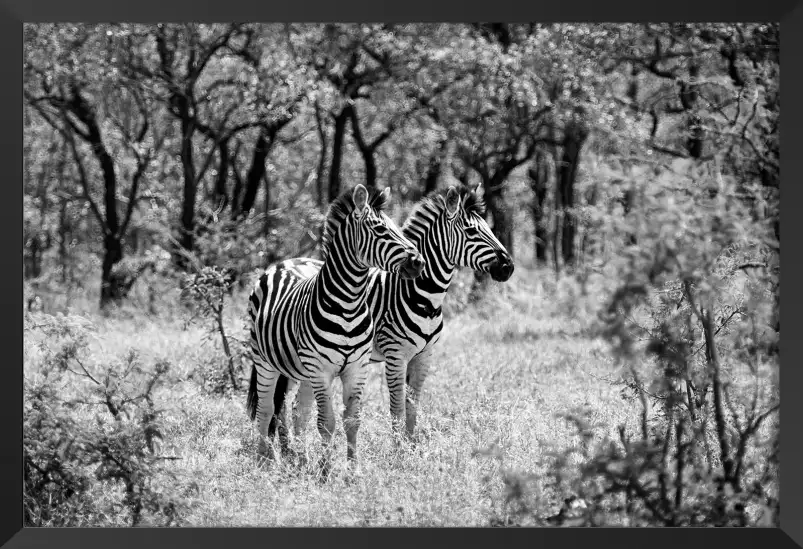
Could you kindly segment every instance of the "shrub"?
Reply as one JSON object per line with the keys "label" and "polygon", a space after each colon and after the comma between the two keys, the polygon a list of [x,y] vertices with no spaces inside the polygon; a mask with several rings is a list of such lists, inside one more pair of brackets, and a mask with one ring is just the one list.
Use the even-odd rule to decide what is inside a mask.
{"label": "shrub", "polygon": [[[622,373],[614,382],[622,386],[622,398],[637,405],[642,413],[635,433],[619,425],[618,436],[602,436],[582,412],[565,415],[577,429],[579,443],[572,447],[554,450],[547,462],[552,478],[545,488],[568,497],[560,513],[550,518],[557,524],[585,525],[746,526],[779,523],[778,359],[779,245],[773,234],[774,219],[762,213],[778,209],[758,207],[764,197],[761,189],[747,189],[722,178],[708,165],[690,165],[681,173],[666,174],[645,187],[642,207],[630,213],[618,230],[630,243],[606,271],[615,284],[600,317],[600,334],[609,341]],[[535,502],[527,490],[507,488],[514,516],[545,522],[543,504]],[[520,487],[522,472],[504,471],[506,485]]]}
{"label": "shrub", "polygon": [[[192,315],[189,321],[191,322],[198,318],[209,321],[209,336],[219,335],[221,344],[227,360],[228,376],[232,387],[236,390],[240,388],[235,371],[235,362],[242,364],[241,358],[246,350],[245,345],[241,344],[233,347],[230,343],[231,336],[226,333],[224,318],[224,310],[226,298],[233,283],[232,277],[228,271],[217,267],[202,267],[198,272],[185,276],[182,294],[191,307]],[[211,378],[215,392],[225,392],[225,381],[213,372]]]}
{"label": "shrub", "polygon": [[165,464],[175,458],[159,454],[162,409],[156,405],[154,393],[166,380],[170,365],[162,360],[147,368],[133,351],[120,361],[101,368],[90,364],[86,359],[90,324],[79,317],[42,315],[30,316],[26,322],[27,338],[42,340],[37,350],[29,345],[24,384],[23,450],[24,466],[24,520],[26,526],[137,525],[176,525],[187,504],[176,477]]}

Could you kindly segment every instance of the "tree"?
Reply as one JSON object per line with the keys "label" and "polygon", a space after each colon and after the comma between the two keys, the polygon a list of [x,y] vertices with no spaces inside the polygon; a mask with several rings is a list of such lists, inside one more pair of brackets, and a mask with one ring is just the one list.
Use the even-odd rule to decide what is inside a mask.
{"label": "tree", "polygon": [[300,60],[313,68],[321,80],[320,96],[316,106],[319,123],[325,105],[333,124],[332,155],[329,172],[328,195],[330,201],[339,194],[341,185],[341,170],[347,129],[351,128],[351,133],[355,146],[363,161],[365,182],[368,187],[376,187],[378,178],[377,152],[409,118],[420,107],[412,98],[408,81],[415,72],[418,60],[415,45],[421,37],[414,30],[388,25],[340,25],[331,24],[315,28],[304,26],[295,29],[296,52]]}
{"label": "tree", "polygon": [[[297,89],[285,56],[283,63],[268,71],[263,70],[263,45],[259,27],[236,24],[218,25],[178,24],[159,24],[154,28],[138,29],[142,35],[153,38],[155,48],[142,63],[131,63],[130,74],[147,78],[154,86],[154,97],[162,101],[180,126],[180,154],[183,177],[183,195],[180,220],[179,242],[186,252],[193,251],[195,235],[197,191],[208,171],[216,153],[219,161],[213,191],[209,193],[219,210],[230,204],[234,218],[251,210],[264,173],[264,164],[276,135],[292,118],[292,108],[303,96]],[[235,189],[235,198],[243,200],[230,200],[227,185],[231,162],[230,145],[237,134],[253,128],[258,129],[251,167],[245,179]],[[201,136],[212,141],[200,165],[196,160],[197,136]]]}
{"label": "tree", "polygon": [[[25,89],[26,101],[42,119],[59,133],[75,162],[83,195],[102,232],[104,246],[100,303],[104,306],[123,297],[125,292],[113,270],[123,257],[123,242],[137,201],[140,184],[161,145],[162,137],[155,128],[154,118],[159,115],[152,111],[137,84],[120,76],[116,54],[121,45],[118,26],[110,26],[93,28],[70,25],[26,26]],[[129,182],[125,208],[122,213],[118,209],[120,178],[121,172]],[[102,206],[96,201],[94,183],[97,171],[103,183]],[[126,154],[133,162],[119,165],[114,159]],[[96,161],[96,169],[88,161],[88,157]]]}
{"label": "tree", "polygon": [[438,84],[453,82],[445,91],[433,100],[428,100],[429,106],[456,144],[458,157],[480,177],[495,234],[510,252],[513,248],[512,213],[505,199],[505,183],[512,172],[531,158],[535,152],[537,144],[547,138],[544,132],[546,116],[552,109],[538,83],[530,74],[522,72],[526,57],[534,53],[529,46],[515,47],[504,38],[490,41],[479,32],[469,28],[457,28],[452,35],[442,37],[444,49],[436,49],[431,54],[430,67]]}
{"label": "tree", "polygon": [[535,257],[537,262],[545,264],[547,260],[548,238],[547,219],[546,215],[547,197],[550,185],[551,173],[554,169],[550,164],[550,156],[543,147],[537,150],[533,163],[528,172],[531,187],[534,197],[532,205],[533,218],[535,229]]}

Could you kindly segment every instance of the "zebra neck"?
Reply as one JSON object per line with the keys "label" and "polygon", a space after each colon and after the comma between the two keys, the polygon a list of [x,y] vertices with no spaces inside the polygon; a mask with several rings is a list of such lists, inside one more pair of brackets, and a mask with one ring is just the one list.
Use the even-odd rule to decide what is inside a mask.
{"label": "zebra neck", "polygon": [[444,243],[436,242],[434,231],[430,231],[421,238],[414,242],[425,259],[426,263],[425,268],[421,275],[417,278],[406,281],[410,289],[418,296],[427,300],[435,310],[441,307],[457,267],[443,256]]}
{"label": "zebra neck", "polygon": [[348,317],[352,317],[367,310],[367,289],[369,269],[354,264],[353,260],[328,256],[316,278],[314,290],[314,299],[324,311]]}

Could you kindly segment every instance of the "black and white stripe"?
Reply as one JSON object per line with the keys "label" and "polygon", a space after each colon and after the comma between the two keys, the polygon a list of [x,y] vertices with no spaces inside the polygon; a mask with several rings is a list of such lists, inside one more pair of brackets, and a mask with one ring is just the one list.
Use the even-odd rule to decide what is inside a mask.
{"label": "black and white stripe", "polygon": [[[368,191],[359,184],[355,189],[340,196],[330,205],[323,236],[323,262],[300,258],[283,261],[270,267],[260,278],[250,296],[251,344],[255,362],[252,372],[247,404],[251,419],[257,418],[260,435],[260,453],[267,453],[266,437],[273,435],[269,426],[274,414],[274,394],[280,377],[287,381],[280,388],[282,392],[292,389],[298,382],[305,382],[318,404],[318,428],[326,445],[331,439],[335,426],[332,402],[332,384],[335,377],[341,377],[346,411],[344,418],[350,459],[356,459],[356,437],[359,426],[360,401],[372,345],[373,321],[367,304],[369,269],[373,267],[389,271],[402,278],[418,276],[423,268],[423,259],[414,246],[383,211],[389,192]],[[284,417],[280,417],[279,434],[284,439]]]}
{"label": "black and white stripe", "polygon": [[[430,365],[430,355],[441,334],[443,326],[442,305],[454,275],[459,267],[469,267],[477,271],[489,273],[495,281],[507,281],[515,270],[511,257],[493,233],[484,218],[484,205],[475,192],[463,187],[432,193],[416,206],[403,226],[403,234],[412,241],[425,258],[426,265],[421,276],[413,280],[405,280],[394,273],[372,270],[370,276],[369,302],[375,325],[374,350],[372,361],[385,361],[392,416],[397,429],[406,423],[407,434],[412,434],[415,426],[417,405]],[[310,411],[311,401],[309,389],[302,385],[298,398],[295,422],[297,433],[303,427]]]}

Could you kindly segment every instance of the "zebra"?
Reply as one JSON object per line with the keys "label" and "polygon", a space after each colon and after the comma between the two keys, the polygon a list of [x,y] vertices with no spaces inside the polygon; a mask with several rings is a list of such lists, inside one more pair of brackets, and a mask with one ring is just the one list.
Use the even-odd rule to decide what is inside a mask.
{"label": "zebra", "polygon": [[[346,191],[332,202],[327,213],[322,239],[322,262],[300,258],[286,260],[270,267],[258,280],[250,296],[251,346],[254,358],[246,407],[252,421],[257,418],[259,434],[258,455],[269,457],[267,439],[273,439],[274,396],[278,380],[284,378],[280,391],[286,391],[302,381],[307,383],[318,404],[318,429],[327,451],[335,428],[332,399],[332,382],[338,376],[343,383],[344,422],[347,438],[347,456],[349,463],[356,462],[361,398],[372,344],[373,322],[367,300],[370,267],[384,269],[404,279],[418,277],[424,268],[424,258],[383,211],[389,198],[389,187],[381,192],[358,185],[351,192]],[[282,449],[286,450],[286,432],[279,417],[279,436]],[[328,451],[322,463],[323,473],[328,474]]]}
{"label": "zebra", "polygon": [[[369,302],[375,326],[374,347],[370,362],[385,362],[392,420],[395,431],[400,432],[403,424],[409,438],[414,434],[418,402],[430,365],[430,356],[441,335],[443,326],[442,304],[456,270],[460,267],[469,267],[476,271],[488,273],[497,282],[506,282],[513,274],[514,266],[511,256],[493,233],[484,218],[485,205],[475,190],[462,185],[431,193],[416,205],[403,226],[402,233],[415,244],[427,262],[422,275],[414,280],[404,279],[396,274],[373,269],[370,274]],[[299,435],[308,420],[312,402],[311,386],[303,382],[299,387],[293,417],[295,434]],[[276,406],[283,406],[284,395],[276,394]],[[320,269],[320,261],[307,263]]]}

